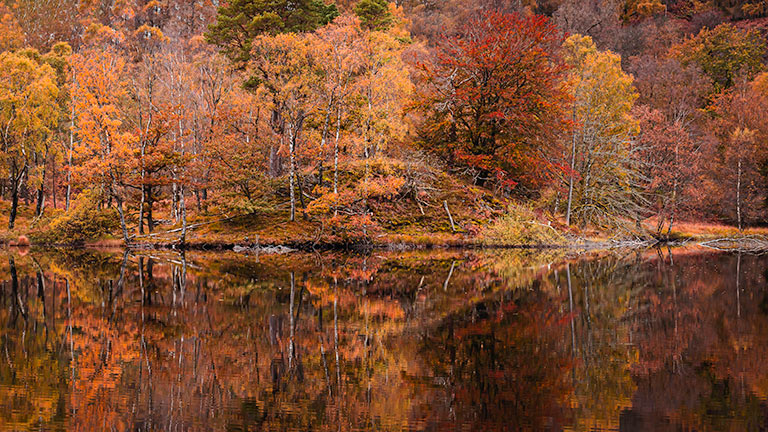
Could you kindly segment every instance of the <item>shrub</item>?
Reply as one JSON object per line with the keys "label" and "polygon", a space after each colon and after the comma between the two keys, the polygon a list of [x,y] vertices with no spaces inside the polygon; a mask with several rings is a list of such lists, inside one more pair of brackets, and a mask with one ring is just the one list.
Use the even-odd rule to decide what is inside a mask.
{"label": "shrub", "polygon": [[119,216],[114,208],[98,209],[99,197],[94,191],[84,191],[75,201],[70,211],[66,213],[61,212],[51,217],[46,225],[31,234],[32,242],[39,244],[82,244],[88,241],[97,240],[113,232],[119,228]]}
{"label": "shrub", "polygon": [[511,205],[505,215],[499,218],[481,232],[481,240],[484,244],[498,246],[520,246],[543,245],[556,245],[563,244],[564,240],[560,233],[550,226],[539,222],[535,214],[531,209],[521,206]]}

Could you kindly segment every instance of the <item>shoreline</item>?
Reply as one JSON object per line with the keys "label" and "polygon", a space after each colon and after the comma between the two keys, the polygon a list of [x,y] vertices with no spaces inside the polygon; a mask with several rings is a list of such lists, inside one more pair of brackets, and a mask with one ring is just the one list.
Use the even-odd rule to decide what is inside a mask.
{"label": "shoreline", "polygon": [[182,246],[179,242],[128,243],[111,241],[94,242],[81,244],[43,244],[39,243],[23,244],[6,243],[2,245],[9,248],[43,248],[81,250],[88,249],[155,250],[201,252],[222,252],[276,254],[299,252],[323,252],[327,251],[340,252],[404,251],[423,250],[553,250],[576,250],[588,252],[622,249],[646,249],[656,247],[676,247],[694,244],[705,246],[704,243],[731,240],[723,238],[721,239],[697,239],[682,241],[638,241],[634,240],[620,241],[603,241],[584,239],[562,244],[485,244],[479,241],[468,241],[433,243],[380,242],[367,244],[359,243],[296,242],[272,243],[203,242],[188,243]]}

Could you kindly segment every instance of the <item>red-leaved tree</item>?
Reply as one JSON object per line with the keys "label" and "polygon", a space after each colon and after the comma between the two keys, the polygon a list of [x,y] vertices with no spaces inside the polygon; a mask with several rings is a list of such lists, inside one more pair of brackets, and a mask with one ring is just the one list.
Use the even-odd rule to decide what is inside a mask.
{"label": "red-leaved tree", "polygon": [[421,131],[421,142],[429,144],[429,149],[473,170],[480,183],[492,178],[511,188],[520,183],[528,187],[537,185],[553,168],[544,155],[553,153],[549,146],[556,142],[555,136],[565,125],[563,109],[568,103],[562,84],[566,68],[561,57],[562,36],[557,28],[545,17],[487,12],[468,22],[458,36],[444,39],[431,62],[421,65],[421,84],[418,88],[416,107],[425,115]]}

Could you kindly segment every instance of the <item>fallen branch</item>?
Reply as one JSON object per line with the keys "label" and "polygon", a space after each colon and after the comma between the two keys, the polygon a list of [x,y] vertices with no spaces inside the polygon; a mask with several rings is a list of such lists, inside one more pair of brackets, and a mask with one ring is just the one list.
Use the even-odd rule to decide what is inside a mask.
{"label": "fallen branch", "polygon": [[750,236],[720,238],[699,243],[701,246],[720,251],[742,252],[763,253],[768,252],[768,237],[757,235],[748,235]]}
{"label": "fallen branch", "polygon": [[455,224],[449,209],[447,201],[444,201],[444,207],[447,214],[449,218],[451,226],[452,232],[455,233],[456,231]]}
{"label": "fallen branch", "polygon": [[[139,235],[133,235],[129,236],[129,239],[154,237],[181,232],[185,228],[183,227],[166,231],[147,234]],[[217,220],[200,223],[196,224],[189,225],[188,224],[186,228],[188,231],[199,227],[212,224],[226,221],[231,220],[242,215],[238,215]]]}

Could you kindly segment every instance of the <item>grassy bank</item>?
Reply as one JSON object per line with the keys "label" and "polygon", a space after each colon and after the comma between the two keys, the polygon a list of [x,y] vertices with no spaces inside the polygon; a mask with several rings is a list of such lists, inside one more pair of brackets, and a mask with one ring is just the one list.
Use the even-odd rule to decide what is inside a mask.
{"label": "grassy bank", "polygon": [[[608,227],[583,229],[565,225],[563,220],[540,208],[499,196],[491,191],[435,168],[421,166],[416,170],[399,162],[380,160],[367,166],[353,164],[343,167],[339,194],[327,194],[328,199],[306,199],[313,204],[298,208],[296,219],[291,222],[286,190],[266,197],[249,211],[223,206],[226,196],[212,201],[206,210],[189,208],[185,247],[191,249],[229,249],[241,247],[287,246],[298,250],[361,247],[390,248],[479,247],[543,247],[606,244],[620,240],[651,239],[655,225],[651,219],[644,224],[644,231],[620,233]],[[0,243],[9,244],[30,242],[35,245],[82,246],[124,246],[117,210],[94,194],[83,193],[67,213],[61,208],[47,208],[41,217],[35,218],[33,205],[22,202],[16,226],[12,231],[7,229],[9,203],[0,201],[5,218],[0,218]],[[126,210],[131,246],[143,248],[179,247],[183,226],[172,217],[171,204],[168,200],[157,202],[154,210],[159,222],[152,233],[138,234],[138,207],[129,205]],[[724,225],[682,222],[674,226],[670,237],[688,240],[705,240],[739,235],[737,228]],[[745,235],[768,234],[768,228],[746,230]],[[322,187],[317,186],[306,195],[322,193]]]}

